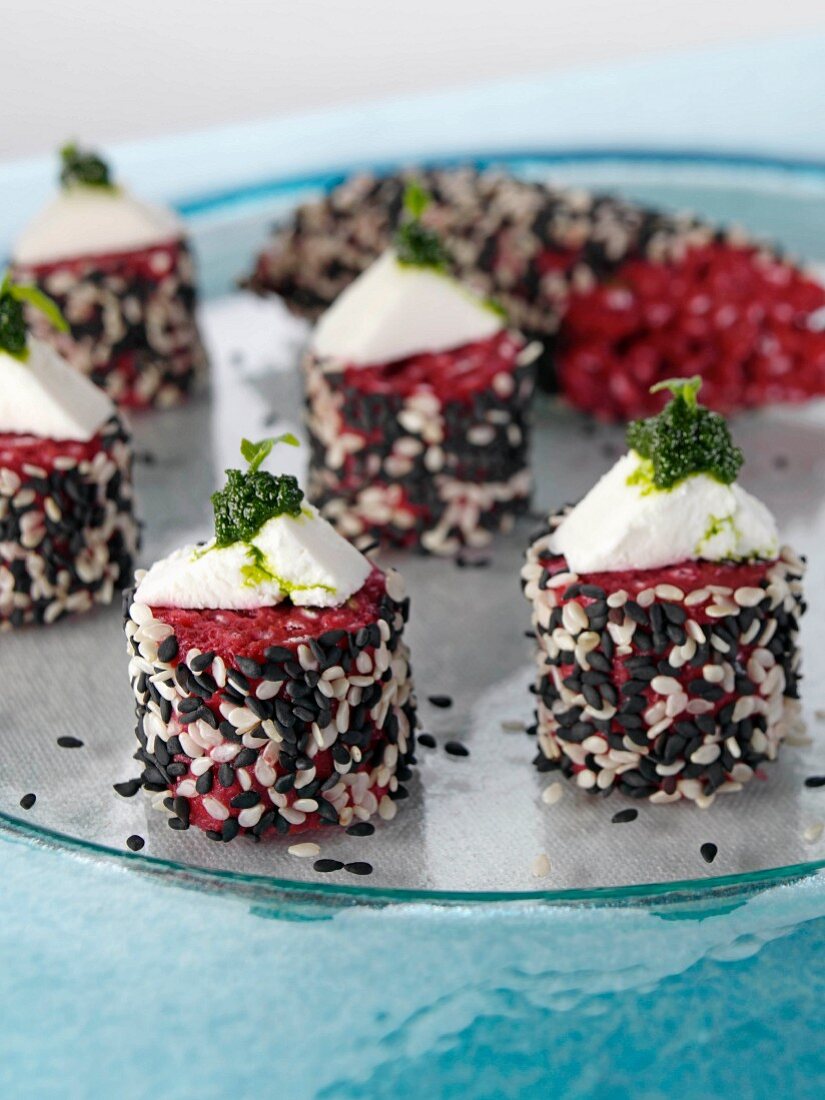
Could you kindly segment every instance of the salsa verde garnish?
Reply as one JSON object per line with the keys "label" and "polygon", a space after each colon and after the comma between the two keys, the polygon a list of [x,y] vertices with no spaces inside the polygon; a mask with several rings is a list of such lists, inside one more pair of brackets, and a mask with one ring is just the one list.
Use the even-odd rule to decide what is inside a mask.
{"label": "salsa verde garnish", "polygon": [[44,314],[53,326],[63,332],[68,331],[68,325],[55,302],[35,286],[14,284],[7,273],[0,284],[0,349],[23,362],[28,358],[27,337],[27,328],[24,307],[27,303]]}
{"label": "salsa verde garnish", "polygon": [[726,485],[734,482],[744,460],[742,450],[734,444],[724,417],[699,404],[696,397],[703,382],[698,375],[691,378],[665,380],[651,387],[650,393],[669,390],[674,396],[658,415],[629,423],[627,430],[627,444],[645,460],[643,465],[631,479],[634,484],[646,483],[650,489],[665,490],[671,489],[691,475],[705,474]]}
{"label": "salsa verde garnish", "polygon": [[394,245],[399,262],[406,265],[433,269],[442,272],[446,270],[451,262],[451,256],[436,232],[424,226],[421,220],[423,214],[430,204],[431,198],[421,184],[414,180],[407,184],[403,200],[404,218],[396,231]]}
{"label": "salsa verde garnish", "polygon": [[290,432],[280,436],[256,442],[242,439],[240,452],[247,463],[247,470],[228,469],[226,486],[211,496],[215,519],[216,547],[225,547],[238,542],[250,542],[267,521],[279,515],[300,516],[304,495],[295,477],[285,474],[277,475],[258,469],[277,443],[299,446],[298,440]]}
{"label": "salsa verde garnish", "polygon": [[82,150],[74,143],[68,143],[60,149],[61,164],[60,181],[63,188],[78,184],[104,188],[113,188],[109,165],[97,154],[88,150]]}

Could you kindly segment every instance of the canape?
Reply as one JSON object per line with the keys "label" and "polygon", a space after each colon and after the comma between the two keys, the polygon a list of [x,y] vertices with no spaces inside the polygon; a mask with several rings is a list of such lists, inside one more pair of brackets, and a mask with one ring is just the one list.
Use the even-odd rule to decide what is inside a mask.
{"label": "canape", "polygon": [[799,676],[798,623],[805,606],[802,591],[804,564],[789,547],[781,547],[772,513],[736,482],[743,454],[732,442],[725,420],[696,402],[700,379],[666,381],[674,396],[660,415],[628,426],[629,450],[574,509],[556,514],[530,547],[522,577],[538,642],[537,725],[540,770],[559,768],[581,788],[606,794],[614,790],[656,803],[689,799],[707,807],[718,793],[736,791],[775,757],[793,716]]}
{"label": "canape", "polygon": [[35,288],[12,284],[7,277],[0,287],[0,631],[32,623],[49,624],[70,613],[85,611],[99,603],[108,603],[131,576],[138,537],[132,498],[132,456],[128,432],[109,398],[64,361],[52,346],[27,333],[23,304],[42,312],[48,323],[63,326],[57,308]]}
{"label": "canape", "polygon": [[143,203],[113,181],[108,165],[99,157],[69,144],[61,152],[60,192],[18,238],[12,258],[15,279],[35,284],[56,301],[69,324],[68,332],[55,332],[33,314],[31,318],[34,334],[53,344],[70,363],[101,387],[119,405],[137,408],[174,406],[188,397],[206,363],[195,315],[196,299],[195,275],[189,246],[182,225],[171,211]]}
{"label": "canape", "polygon": [[259,469],[275,440],[258,444],[242,443],[247,469],[227,471],[227,485],[213,495],[216,536],[204,545],[184,547],[136,575],[137,585],[125,598],[125,627],[130,655],[129,673],[137,707],[137,733],[143,785],[171,810],[170,826],[181,830],[194,824],[214,840],[228,841],[240,834],[292,833],[327,825],[348,826],[376,814],[387,820],[394,816],[414,750],[415,700],[403,630],[410,608],[399,573],[381,571],[342,537],[306,502],[295,478]]}
{"label": "canape", "polygon": [[311,455],[309,489],[311,498],[347,537],[372,539],[434,553],[451,554],[464,546],[482,547],[528,505],[531,483],[528,461],[528,411],[533,389],[533,363],[540,349],[511,328],[501,310],[450,276],[450,258],[437,237],[419,222],[428,199],[414,184],[407,190],[407,214],[393,246],[342,294],[316,326],[304,364]]}

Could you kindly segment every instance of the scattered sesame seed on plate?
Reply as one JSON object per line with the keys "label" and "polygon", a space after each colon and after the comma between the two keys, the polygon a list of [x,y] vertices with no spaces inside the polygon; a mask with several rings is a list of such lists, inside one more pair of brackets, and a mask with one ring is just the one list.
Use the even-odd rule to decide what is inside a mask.
{"label": "scattered sesame seed on plate", "polygon": [[318,856],[320,852],[320,846],[314,842],[301,842],[289,846],[287,850],[290,855],[300,858],[306,858]]}
{"label": "scattered sesame seed on plate", "polygon": [[361,837],[373,835],[375,832],[375,827],[371,822],[365,821],[357,822],[346,829],[346,833],[351,836]]}
{"label": "scattered sesame seed on plate", "polygon": [[451,696],[443,694],[428,695],[428,702],[437,708],[442,709],[447,709],[453,706],[453,700]]}
{"label": "scattered sesame seed on plate", "polygon": [[312,868],[317,872],[322,873],[329,873],[338,871],[344,869],[344,863],[338,860],[329,858],[322,858],[315,861]]}
{"label": "scattered sesame seed on plate", "polygon": [[434,736],[425,732],[418,735],[417,740],[422,747],[431,748],[437,747],[437,742]]}
{"label": "scattered sesame seed on plate", "polygon": [[113,789],[121,796],[127,798],[133,797],[141,788],[142,782],[140,778],[135,778],[129,780],[113,784]]}
{"label": "scattered sesame seed on plate", "polygon": [[447,753],[453,756],[466,757],[470,755],[470,750],[460,741],[451,740],[445,743],[444,748]]}
{"label": "scattered sesame seed on plate", "polygon": [[370,863],[363,861],[357,861],[345,864],[344,869],[349,873],[361,876],[369,875],[373,872],[373,868]]}
{"label": "scattered sesame seed on plate", "polygon": [[718,852],[718,848],[717,845],[711,842],[705,842],[700,847],[700,853],[704,861],[709,864],[714,861]]}
{"label": "scattered sesame seed on plate", "polygon": [[803,840],[807,843],[812,844],[819,840],[825,830],[825,822],[817,821],[808,826],[803,832]]}
{"label": "scattered sesame seed on plate", "polygon": [[141,850],[145,846],[145,842],[144,838],[136,834],[134,834],[127,837],[126,844],[131,851],[136,852]]}
{"label": "scattered sesame seed on plate", "polygon": [[57,738],[57,745],[62,748],[73,749],[83,747],[84,743],[83,741],[75,737],[66,735],[68,736],[61,736]]}
{"label": "scattered sesame seed on plate", "polygon": [[540,878],[546,877],[549,873],[551,869],[550,860],[546,853],[541,853],[534,860],[531,867],[531,872],[533,877]]}
{"label": "scattered sesame seed on plate", "polygon": [[27,810],[33,807],[36,801],[36,795],[33,793],[27,793],[22,796],[19,803],[24,810]]}
{"label": "scattered sesame seed on plate", "polygon": [[634,821],[638,816],[638,810],[634,808],[626,808],[615,813],[611,819],[611,823],[628,823]]}
{"label": "scattered sesame seed on plate", "polygon": [[804,781],[805,788],[816,788],[825,787],[825,775],[815,775],[807,777]]}
{"label": "scattered sesame seed on plate", "polygon": [[502,730],[506,732],[525,732],[527,727],[523,721],[517,720],[503,720],[501,723]]}
{"label": "scattered sesame seed on plate", "polygon": [[552,805],[558,802],[562,797],[564,793],[562,783],[555,781],[547,786],[543,791],[541,797],[543,802],[548,805]]}

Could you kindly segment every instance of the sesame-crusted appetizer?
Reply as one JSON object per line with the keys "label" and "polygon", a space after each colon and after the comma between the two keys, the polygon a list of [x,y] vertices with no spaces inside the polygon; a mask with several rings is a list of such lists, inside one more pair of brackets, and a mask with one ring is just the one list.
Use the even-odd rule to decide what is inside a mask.
{"label": "sesame-crusted appetizer", "polygon": [[246,470],[227,470],[227,486],[213,495],[215,537],[206,544],[182,548],[136,576],[137,586],[125,599],[125,626],[131,658],[129,672],[137,704],[137,733],[143,786],[174,812],[168,823],[176,829],[198,826],[212,839],[228,841],[240,834],[293,833],[324,825],[349,825],[372,817],[393,818],[414,749],[415,704],[408,652],[402,636],[410,604],[397,571],[382,572],[342,537],[306,502],[295,478],[259,469],[276,441],[297,442],[289,435],[255,444],[242,441]]}
{"label": "sesame-crusted appetizer", "polygon": [[771,512],[735,482],[744,457],[732,441],[724,419],[698,404],[699,377],[662,383],[674,396],[660,415],[628,426],[628,451],[574,509],[551,516],[548,527],[531,545],[522,574],[538,643],[537,724],[540,770],[558,768],[584,789],[607,794],[613,790],[661,804],[687,798],[705,808],[718,794],[736,791],[775,757],[796,707],[798,676],[797,622],[805,607],[802,594],[803,562],[787,547],[781,547]]}
{"label": "sesame-crusted appetizer", "polygon": [[528,506],[531,482],[527,459],[528,409],[533,389],[533,362],[541,349],[510,328],[500,308],[456,282],[448,273],[449,258],[436,234],[424,228],[419,219],[429,200],[413,183],[407,189],[407,214],[392,246],[346,290],[316,326],[304,364],[311,453],[309,493],[321,510],[347,537],[362,537],[439,554],[452,554],[464,546],[484,546]]}
{"label": "sesame-crusted appetizer", "polygon": [[98,156],[68,144],[61,152],[60,192],[19,237],[13,255],[13,271],[17,280],[34,283],[56,300],[69,325],[69,332],[55,332],[32,315],[31,322],[37,336],[50,342],[73,365],[104,389],[118,405],[140,408],[174,406],[187,397],[206,362],[195,319],[196,291],[192,260],[181,222],[169,211],[142,203],[113,181],[107,164]]}
{"label": "sesame-crusted appetizer", "polygon": [[[495,172],[453,168],[416,172],[434,197],[427,223],[438,229],[454,259],[453,273],[498,299],[516,328],[545,344],[540,378],[575,406],[606,420],[626,420],[658,411],[662,397],[648,392],[651,385],[683,370],[685,362],[704,379],[703,396],[709,406],[721,412],[776,402],[800,402],[825,393],[825,337],[818,314],[825,305],[825,287],[764,243],[689,216],[668,214],[619,198],[561,189]],[[335,188],[326,198],[301,206],[290,220],[276,229],[247,284],[261,293],[280,293],[295,312],[314,318],[389,246],[402,208],[402,196],[410,171],[379,177],[360,175]]]}
{"label": "sesame-crusted appetizer", "polygon": [[132,457],[129,437],[109,398],[65,362],[52,346],[28,334],[24,314],[24,304],[40,311],[55,328],[65,324],[55,305],[36,288],[14,284],[6,277],[0,286],[0,631],[30,623],[52,623],[66,614],[88,610],[96,603],[110,603],[114,591],[130,581],[138,536],[132,501]]}

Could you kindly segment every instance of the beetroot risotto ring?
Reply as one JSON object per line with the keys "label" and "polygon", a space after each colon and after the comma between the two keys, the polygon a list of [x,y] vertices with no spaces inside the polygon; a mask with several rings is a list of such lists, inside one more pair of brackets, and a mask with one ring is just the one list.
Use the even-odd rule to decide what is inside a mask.
{"label": "beetroot risotto ring", "polygon": [[537,639],[537,766],[541,772],[558,768],[584,790],[605,794],[613,791],[658,803],[689,799],[704,807],[710,805],[716,793],[730,793],[761,772],[762,763],[775,759],[797,700],[799,653],[797,647],[798,620],[804,609],[801,582],[805,566],[787,546],[776,560],[737,563],[690,561],[668,567],[577,575],[569,570],[564,558],[549,551],[550,534],[565,516],[559,512],[531,545],[522,576]]}
{"label": "beetroot risotto ring", "polygon": [[436,554],[452,554],[463,546],[485,546],[496,531],[509,528],[516,516],[528,509],[532,482],[528,461],[529,408],[534,386],[532,364],[538,349],[507,329],[483,342],[435,354],[421,354],[399,362],[371,367],[347,368],[308,354],[304,360],[308,428],[311,445],[309,496],[325,515],[349,538],[371,537],[399,547],[412,547]]}
{"label": "beetroot risotto ring", "polygon": [[348,826],[376,814],[388,820],[394,817],[414,748],[415,706],[408,651],[402,636],[409,606],[399,574],[373,569],[362,588],[344,606],[314,609],[285,603],[248,611],[153,608],[125,599],[125,626],[131,654],[129,673],[137,705],[137,732],[143,787],[169,803],[172,828],[200,827],[211,839],[229,841],[238,834],[295,833],[325,825]]}

